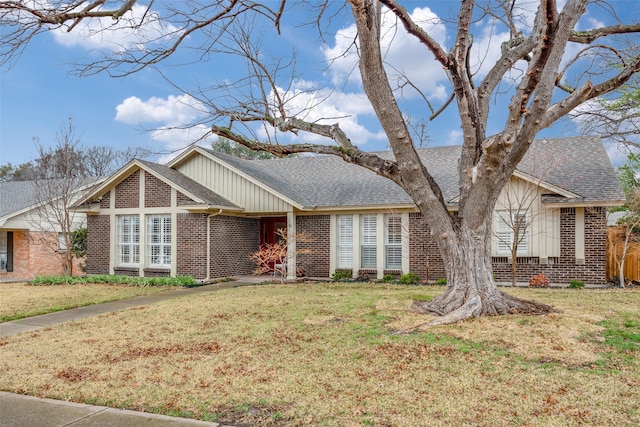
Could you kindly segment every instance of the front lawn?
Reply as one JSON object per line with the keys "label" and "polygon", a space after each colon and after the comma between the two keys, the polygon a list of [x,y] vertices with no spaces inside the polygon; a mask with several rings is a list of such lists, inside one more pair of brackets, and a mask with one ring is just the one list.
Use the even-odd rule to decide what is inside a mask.
{"label": "front lawn", "polygon": [[154,294],[172,289],[167,287],[146,287],[110,284],[62,284],[46,286],[36,286],[25,283],[0,283],[0,322],[2,322],[84,306],[100,303],[125,299],[143,295]]}
{"label": "front lawn", "polygon": [[428,287],[340,283],[247,286],[181,298],[83,320],[0,340],[0,390],[210,420],[264,425],[379,426],[454,425],[640,425],[640,291],[609,290],[507,289],[512,294],[554,305],[563,312],[541,317],[512,316],[481,319],[409,333],[428,318],[406,311],[414,299],[428,299],[443,291],[443,287]]}

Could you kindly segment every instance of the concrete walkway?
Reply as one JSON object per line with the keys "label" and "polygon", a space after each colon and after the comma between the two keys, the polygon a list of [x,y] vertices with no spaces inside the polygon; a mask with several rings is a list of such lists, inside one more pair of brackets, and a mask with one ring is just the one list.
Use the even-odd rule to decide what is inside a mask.
{"label": "concrete walkway", "polygon": [[[126,426],[130,427],[143,426],[150,427],[161,426],[196,426],[225,427],[218,423],[201,421],[98,406],[33,397],[4,392],[0,391],[0,427],[16,427],[101,426]],[[0,323],[0,338],[41,329],[62,323],[94,316],[101,314],[186,296],[214,292],[218,290],[252,284],[258,284],[270,279],[263,276],[242,276],[233,281],[191,288],[184,288],[159,294],[77,308],[8,322]]]}

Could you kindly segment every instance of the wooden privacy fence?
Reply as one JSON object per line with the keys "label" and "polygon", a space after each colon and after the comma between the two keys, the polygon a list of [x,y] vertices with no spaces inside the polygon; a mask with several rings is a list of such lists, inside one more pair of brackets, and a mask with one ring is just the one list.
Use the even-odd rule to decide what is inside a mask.
{"label": "wooden privacy fence", "polygon": [[[607,251],[607,278],[615,277],[619,276],[616,260],[616,255],[619,259],[622,253],[624,244],[624,227],[614,226],[608,228]],[[640,281],[640,243],[631,243],[628,248],[624,268],[624,275],[626,279],[631,280]]]}

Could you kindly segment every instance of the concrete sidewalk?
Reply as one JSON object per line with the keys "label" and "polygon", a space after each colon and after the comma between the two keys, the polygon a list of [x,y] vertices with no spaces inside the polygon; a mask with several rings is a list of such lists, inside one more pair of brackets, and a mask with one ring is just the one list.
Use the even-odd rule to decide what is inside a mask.
{"label": "concrete sidewalk", "polygon": [[0,392],[0,427],[51,427],[66,426],[83,427],[124,426],[131,427],[144,426],[148,427],[181,426],[197,426],[220,427],[226,426],[216,423],[180,418],[133,411],[40,398],[9,393]]}
{"label": "concrete sidewalk", "polygon": [[[218,423],[200,421],[182,418],[165,416],[133,411],[40,398],[9,393],[0,391],[0,427],[42,427],[75,426],[128,426],[132,427],[141,426],[196,426],[225,427]],[[206,293],[228,288],[265,282],[265,277],[257,276],[242,276],[231,282],[224,282],[192,288],[184,288],[159,294],[77,308],[8,322],[0,323],[0,338],[41,329],[62,323],[135,307],[186,296]]]}

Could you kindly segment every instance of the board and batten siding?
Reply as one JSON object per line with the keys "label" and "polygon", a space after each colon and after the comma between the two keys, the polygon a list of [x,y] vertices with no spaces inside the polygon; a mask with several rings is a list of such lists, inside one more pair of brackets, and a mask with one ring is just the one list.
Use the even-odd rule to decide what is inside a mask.
{"label": "board and batten siding", "polygon": [[[528,229],[529,241],[529,252],[518,256],[547,258],[560,256],[560,209],[547,207],[541,201],[542,194],[550,192],[536,185],[514,177],[503,190],[496,204],[493,223],[495,227],[497,211],[526,210],[532,226]],[[498,256],[497,247],[497,239],[494,235],[492,239],[492,256]]]}
{"label": "board and batten siding", "polygon": [[178,166],[177,170],[192,179],[231,201],[235,204],[244,208],[245,213],[286,212],[291,209],[291,205],[282,199],[276,196],[265,189],[217,162],[203,156],[194,156],[184,163]]}

